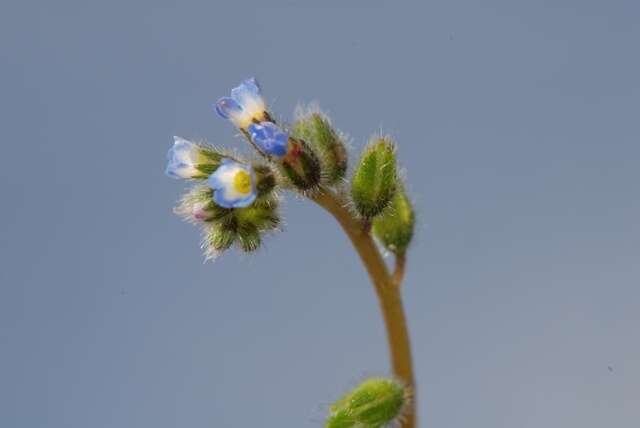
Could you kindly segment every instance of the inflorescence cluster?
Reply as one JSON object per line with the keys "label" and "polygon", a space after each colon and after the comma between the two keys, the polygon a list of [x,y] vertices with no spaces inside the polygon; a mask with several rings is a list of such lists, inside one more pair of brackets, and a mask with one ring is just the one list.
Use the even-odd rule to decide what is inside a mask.
{"label": "inflorescence cluster", "polygon": [[[383,308],[397,308],[399,295],[385,291],[399,285],[403,270],[405,252],[413,236],[414,210],[398,172],[395,143],[387,136],[373,136],[363,151],[347,180],[348,160],[345,136],[332,126],[328,117],[317,109],[299,109],[291,127],[277,122],[268,110],[256,78],[249,78],[233,89],[230,97],[219,98],[214,107],[219,116],[231,122],[251,144],[259,155],[258,160],[249,160],[210,144],[177,137],[168,153],[166,174],[171,177],[190,180],[196,183],[182,197],[176,212],[186,220],[203,226],[203,247],[207,260],[236,244],[242,250],[249,252],[258,249],[265,233],[277,230],[281,222],[278,206],[280,189],[294,191],[315,201],[333,213],[353,240],[375,238],[382,247],[395,254],[399,267],[392,279],[385,268],[377,279],[379,296],[384,301]],[[326,422],[327,428],[375,428],[403,420],[403,411],[408,408],[411,376],[405,376],[405,380],[371,379],[358,386],[333,405]],[[389,318],[401,316],[400,308],[390,310]],[[410,358],[407,354],[405,367],[410,371]]]}

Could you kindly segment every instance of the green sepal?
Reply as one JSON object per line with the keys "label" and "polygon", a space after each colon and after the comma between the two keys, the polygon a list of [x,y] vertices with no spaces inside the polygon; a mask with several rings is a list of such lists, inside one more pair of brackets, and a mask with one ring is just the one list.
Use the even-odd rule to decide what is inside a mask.
{"label": "green sepal", "polygon": [[231,157],[220,149],[216,148],[216,147],[206,143],[199,143],[198,145],[201,150],[200,152],[201,156],[205,157],[211,164],[219,165],[222,159],[226,157],[227,158]]}
{"label": "green sepal", "polygon": [[389,137],[380,137],[371,141],[364,150],[354,171],[351,183],[351,195],[356,209],[362,217],[370,219],[378,215],[386,208],[393,196],[397,185],[397,172],[395,146]]}
{"label": "green sepal", "polygon": [[283,174],[288,178],[291,184],[301,191],[311,190],[320,184],[321,174],[321,168],[319,160],[317,156],[305,141],[290,138],[288,151],[286,155],[281,159],[280,163]]}
{"label": "green sepal", "polygon": [[233,214],[239,228],[246,226],[244,225],[254,226],[260,231],[272,230],[277,228],[280,222],[280,219],[277,211],[278,203],[274,196],[270,198],[262,198],[258,199],[250,206],[233,210]]}
{"label": "green sepal", "polygon": [[261,236],[260,232],[254,224],[246,223],[237,228],[237,233],[238,243],[241,249],[246,252],[252,252],[258,249],[261,243]]}
{"label": "green sepal", "polygon": [[293,126],[290,133],[296,138],[307,142],[318,154],[323,173],[323,177],[328,185],[332,185],[344,178],[347,168],[348,159],[346,147],[339,133],[332,127],[328,118],[318,112],[313,112],[299,119]]}
{"label": "green sepal", "polygon": [[372,229],[374,235],[386,249],[396,254],[401,255],[405,253],[413,237],[415,222],[415,213],[411,202],[408,197],[405,189],[403,185],[399,183],[395,192],[387,208],[383,211],[382,215],[378,216],[373,220]]}
{"label": "green sepal", "polygon": [[217,164],[199,164],[194,167],[199,171],[203,174],[193,178],[207,179],[205,178],[207,178],[216,171],[220,164],[219,163]]}
{"label": "green sepal", "polygon": [[207,179],[220,165],[223,158],[233,158],[214,146],[204,142],[195,143],[198,147],[198,162],[194,167],[202,174],[192,177],[196,179]]}
{"label": "green sepal", "polygon": [[326,428],[351,428],[355,426],[357,422],[349,413],[346,409],[342,409],[331,413],[327,419],[325,425]]}
{"label": "green sepal", "polygon": [[258,197],[261,197],[270,194],[274,189],[277,183],[276,178],[272,170],[269,166],[263,164],[255,163],[252,166],[256,179],[256,189]]}
{"label": "green sepal", "polygon": [[406,389],[401,383],[388,379],[378,378],[365,381],[344,396],[331,407],[331,412],[326,421],[325,428],[378,428],[391,423],[401,416],[408,400],[408,395]]}
{"label": "green sepal", "polygon": [[219,224],[211,224],[206,230],[205,243],[209,251],[221,252],[229,248],[234,242],[236,238],[236,232],[233,228],[225,227],[225,225]]}

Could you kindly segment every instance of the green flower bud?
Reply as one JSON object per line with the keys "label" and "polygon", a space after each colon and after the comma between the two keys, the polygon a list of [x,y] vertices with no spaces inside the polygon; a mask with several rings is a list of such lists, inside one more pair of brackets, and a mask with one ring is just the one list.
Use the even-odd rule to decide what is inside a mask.
{"label": "green flower bud", "polygon": [[298,114],[301,116],[293,126],[291,132],[294,137],[305,141],[318,153],[326,183],[330,185],[334,184],[344,177],[347,167],[347,151],[343,139],[337,131],[332,127],[328,118],[319,112],[311,112]]}
{"label": "green flower bud", "polygon": [[331,412],[325,424],[326,428],[378,428],[390,423],[400,417],[408,401],[408,395],[404,386],[397,382],[387,379],[369,379],[345,395],[331,407]]}
{"label": "green flower bud", "polygon": [[372,230],[375,236],[387,250],[400,255],[404,254],[411,241],[414,230],[415,216],[412,204],[407,195],[403,185],[398,184],[396,191],[389,204],[382,214],[374,219]]}
{"label": "green flower bud", "polygon": [[397,183],[397,173],[395,147],[389,137],[381,137],[372,140],[364,150],[354,172],[351,183],[351,196],[358,213],[366,218],[372,218],[378,215],[386,208],[394,194]]}
{"label": "green flower bud", "polygon": [[320,182],[321,176],[321,169],[319,161],[316,155],[310,147],[302,140],[290,138],[287,154],[281,159],[280,164],[284,174],[294,186],[303,191],[314,189]]}

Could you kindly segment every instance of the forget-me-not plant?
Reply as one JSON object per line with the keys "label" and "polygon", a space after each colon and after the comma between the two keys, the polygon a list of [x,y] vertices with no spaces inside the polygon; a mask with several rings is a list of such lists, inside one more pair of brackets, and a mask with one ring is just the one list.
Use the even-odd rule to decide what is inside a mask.
{"label": "forget-me-not plant", "polygon": [[[201,226],[203,231],[202,245],[206,259],[211,259],[235,245],[243,251],[251,252],[259,248],[266,234],[277,231],[281,222],[279,207],[280,194],[284,191],[298,193],[323,208],[334,217],[351,241],[369,275],[379,300],[389,344],[392,377],[368,379],[347,393],[332,405],[325,424],[326,428],[377,428],[394,424],[403,428],[415,428],[415,384],[412,365],[410,344],[401,295],[408,250],[414,231],[414,210],[405,185],[399,175],[395,142],[387,135],[374,135],[364,149],[349,176],[347,142],[345,135],[333,127],[328,117],[317,108],[299,109],[292,124],[277,123],[269,112],[260,86],[255,78],[249,78],[231,90],[231,96],[219,98],[214,107],[219,116],[230,121],[242,134],[255,150],[261,160],[250,160],[211,145],[176,137],[167,157],[166,174],[172,177],[190,180],[196,183],[184,194],[175,212],[188,221]],[[385,262],[382,251],[387,251],[395,256],[393,271]]]}

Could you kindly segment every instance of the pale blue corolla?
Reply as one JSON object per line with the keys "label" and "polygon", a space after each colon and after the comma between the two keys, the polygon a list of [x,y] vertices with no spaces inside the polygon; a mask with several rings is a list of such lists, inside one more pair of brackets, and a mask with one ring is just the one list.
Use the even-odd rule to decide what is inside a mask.
{"label": "pale blue corolla", "polygon": [[250,165],[240,163],[231,159],[225,158],[215,172],[209,176],[207,183],[214,191],[213,199],[216,204],[224,208],[240,208],[249,206],[256,198],[257,194],[255,184],[255,175]]}
{"label": "pale blue corolla", "polygon": [[223,97],[218,100],[215,105],[216,112],[223,118],[230,120],[239,129],[246,129],[252,122],[266,120],[266,108],[264,100],[262,96],[260,87],[256,79],[252,77],[244,81],[238,86],[231,90],[231,97]]}
{"label": "pale blue corolla", "polygon": [[182,138],[174,136],[174,144],[169,150],[167,154],[167,166],[165,170],[165,174],[176,179],[181,179],[206,178],[206,175],[197,169],[198,165],[207,163],[208,161],[199,145]]}

